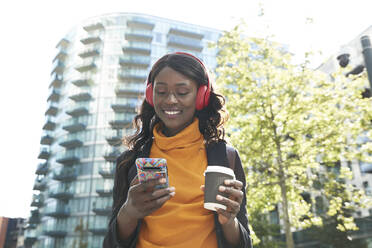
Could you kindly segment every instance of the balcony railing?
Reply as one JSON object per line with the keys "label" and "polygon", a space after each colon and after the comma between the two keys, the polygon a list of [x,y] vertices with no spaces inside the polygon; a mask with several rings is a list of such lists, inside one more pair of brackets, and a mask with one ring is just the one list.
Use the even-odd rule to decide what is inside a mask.
{"label": "balcony railing", "polygon": [[76,66],[75,69],[80,72],[82,73],[85,72],[95,69],[97,67],[94,61],[91,61],[84,63]]}
{"label": "balcony railing", "polygon": [[26,230],[24,236],[24,246],[27,247],[32,247],[33,245],[37,240],[37,238],[36,231],[30,228],[29,228],[27,229]]}
{"label": "balcony railing", "polygon": [[72,181],[76,179],[78,175],[77,171],[74,169],[67,168],[63,168],[62,170],[53,174],[53,179],[59,181],[63,182],[67,182]]}
{"label": "balcony railing", "polygon": [[55,137],[51,136],[51,132],[47,132],[43,134],[40,141],[40,144],[45,145],[51,145],[53,143],[54,139],[54,138]]}
{"label": "balcony railing", "polygon": [[146,20],[134,19],[127,21],[127,27],[129,28],[140,29],[153,30],[154,26],[154,24]]}
{"label": "balcony railing", "polygon": [[51,74],[55,73],[60,74],[62,74],[65,68],[65,64],[59,60],[56,60],[53,65],[53,69],[51,73]]}
{"label": "balcony railing", "polygon": [[102,165],[101,165],[99,169],[99,174],[104,178],[113,178],[114,176],[115,171],[115,167],[114,163],[106,163]]}
{"label": "balcony railing", "polygon": [[87,101],[92,99],[92,96],[90,92],[88,91],[81,91],[75,94],[70,96],[69,98],[75,101]]}
{"label": "balcony railing", "polygon": [[72,81],[72,85],[73,84],[78,87],[84,87],[93,85],[93,80],[88,77],[87,78],[77,79]]}
{"label": "balcony railing", "polygon": [[84,123],[77,120],[75,119],[77,118],[71,118],[70,120],[65,123],[61,128],[71,133],[73,133],[81,131],[85,129],[86,127],[86,125]]}
{"label": "balcony railing", "polygon": [[49,192],[49,196],[50,198],[54,198],[63,200],[67,200],[72,198],[74,194],[73,190],[71,188],[67,188],[60,186],[62,187],[60,187],[53,189]]}
{"label": "balcony railing", "polygon": [[120,83],[116,86],[115,91],[116,95],[119,97],[137,97],[141,95],[143,95],[143,93],[145,89],[145,85],[142,83],[143,84],[135,83],[132,84],[128,83],[129,84],[124,83]]}
{"label": "balcony railing", "polygon": [[95,235],[99,235],[102,236],[106,234],[107,230],[108,229],[103,227],[101,228],[89,228],[89,232],[90,232]]}
{"label": "balcony railing", "polygon": [[98,23],[94,23],[88,24],[84,26],[83,27],[84,30],[88,32],[94,31],[97,30],[103,30],[104,28],[103,24],[100,22],[96,22]]}
{"label": "balcony railing", "polygon": [[57,60],[64,61],[67,56],[67,51],[64,49],[60,49],[57,53],[54,59],[53,58],[53,62]]}
{"label": "balcony railing", "polygon": [[33,210],[29,219],[28,218],[28,223],[33,224],[39,224],[41,219],[41,215],[40,215],[38,210]]}
{"label": "balcony railing", "polygon": [[111,105],[111,106],[114,111],[118,113],[125,113],[123,112],[132,113],[136,113],[137,103],[115,103]]}
{"label": "balcony railing", "polygon": [[45,115],[54,116],[56,116],[58,112],[58,105],[54,103],[51,102],[48,107],[45,113]]}
{"label": "balcony railing", "polygon": [[70,166],[79,162],[80,160],[78,156],[74,154],[69,152],[66,152],[61,154],[57,157],[56,161],[61,164],[68,166]]}
{"label": "balcony railing", "polygon": [[52,87],[49,93],[49,97],[48,95],[47,101],[49,101],[58,102],[60,99],[61,95],[61,91],[57,89],[53,88]]}
{"label": "balcony railing", "polygon": [[106,216],[110,216],[112,212],[112,207],[109,206],[105,208],[101,207],[101,208],[99,207],[93,208],[93,212],[97,215]]}
{"label": "balcony railing", "polygon": [[96,48],[90,48],[86,49],[79,53],[79,55],[81,58],[85,58],[97,56],[100,54],[100,50]]}
{"label": "balcony railing", "polygon": [[115,149],[113,150],[108,152],[104,155],[104,159],[105,157],[106,161],[111,162],[115,162],[118,156],[119,157],[121,153],[119,150]]}
{"label": "balcony railing", "polygon": [[121,66],[134,66],[142,68],[148,68],[150,64],[150,57],[138,56],[126,56],[121,58],[120,57],[120,62],[119,62]]}
{"label": "balcony railing", "polygon": [[63,82],[63,78],[62,76],[58,74],[54,74],[54,76],[53,76],[49,86],[49,88],[53,87],[56,88],[60,88]]}
{"label": "balcony railing", "polygon": [[65,38],[64,38],[60,40],[56,47],[56,48],[63,49],[69,46],[70,42],[70,41]]}
{"label": "balcony railing", "polygon": [[173,34],[175,35],[187,37],[195,39],[199,39],[199,40],[203,39],[204,35],[199,33],[187,30],[183,30],[176,28],[171,28],[170,27],[169,34]]}
{"label": "balcony railing", "polygon": [[36,178],[34,184],[33,190],[35,190],[44,191],[46,188],[47,184],[45,179],[43,178],[44,179],[40,179]]}
{"label": "balcony railing", "polygon": [[120,72],[119,73],[119,79],[123,81],[129,81],[144,82],[147,78],[147,71],[143,70],[134,70],[126,69],[128,70],[124,70]]}
{"label": "balcony railing", "polygon": [[97,189],[96,191],[100,196],[105,197],[112,195],[113,191],[113,189],[111,188],[103,188],[101,189]]}
{"label": "balcony railing", "polygon": [[68,206],[60,205],[55,206],[57,207],[46,209],[44,212],[45,215],[57,218],[65,218],[70,216],[70,208],[69,210]]}
{"label": "balcony railing", "polygon": [[118,146],[122,144],[122,137],[118,135],[111,135],[113,136],[108,136],[106,137],[106,141],[112,146]]}
{"label": "balcony railing", "polygon": [[46,175],[49,171],[49,164],[47,163],[42,163],[38,164],[36,172],[37,175]]}
{"label": "balcony railing", "polygon": [[43,127],[43,130],[53,131],[55,129],[56,125],[55,119],[49,116],[46,119],[45,123]]}
{"label": "balcony railing", "polygon": [[63,229],[59,230],[49,230],[42,232],[45,234],[43,235],[49,236],[53,238],[63,238],[67,235],[67,231]]}
{"label": "balcony railing", "polygon": [[81,39],[80,41],[85,45],[91,44],[93,43],[97,43],[102,41],[99,35],[90,35],[86,37]]}
{"label": "balcony railing", "polygon": [[45,147],[44,147],[40,149],[40,152],[38,156],[39,159],[47,159],[45,160],[49,159],[49,158],[51,154],[50,149],[49,149]]}
{"label": "balcony railing", "polygon": [[90,114],[89,113],[89,103],[83,102],[79,102],[67,107],[66,113],[71,116],[76,117],[86,115]]}
{"label": "balcony railing", "polygon": [[193,51],[200,52],[203,50],[203,46],[199,43],[201,42],[196,40],[191,40],[184,38],[179,37],[172,35],[171,34],[168,38],[168,40],[167,45],[170,46],[177,48],[189,50]]}
{"label": "balcony railing", "polygon": [[130,127],[132,123],[132,119],[126,118],[128,119],[116,119],[109,121],[109,123],[113,129],[122,129],[127,126]]}
{"label": "balcony railing", "polygon": [[123,49],[124,54],[133,54],[150,55],[151,53],[151,46],[149,43],[131,42],[128,44],[124,45],[122,49]]}
{"label": "balcony railing", "polygon": [[126,40],[135,41],[140,41],[151,42],[153,38],[153,35],[151,31],[144,30],[128,29],[128,30],[125,34],[125,38]]}
{"label": "balcony railing", "polygon": [[32,198],[31,206],[38,207],[39,207],[43,206],[44,202],[44,198],[42,194],[37,194],[39,195],[34,194]]}

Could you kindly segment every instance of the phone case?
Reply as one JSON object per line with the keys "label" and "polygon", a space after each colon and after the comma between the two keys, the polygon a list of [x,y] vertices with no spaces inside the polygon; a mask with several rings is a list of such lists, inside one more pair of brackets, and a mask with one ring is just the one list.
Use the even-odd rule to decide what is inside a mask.
{"label": "phone case", "polygon": [[137,158],[136,161],[136,166],[137,170],[138,178],[141,183],[150,179],[159,178],[163,177],[166,178],[166,183],[159,185],[156,186],[156,188],[164,188],[168,187],[169,183],[168,184],[167,164],[166,159],[162,158]]}

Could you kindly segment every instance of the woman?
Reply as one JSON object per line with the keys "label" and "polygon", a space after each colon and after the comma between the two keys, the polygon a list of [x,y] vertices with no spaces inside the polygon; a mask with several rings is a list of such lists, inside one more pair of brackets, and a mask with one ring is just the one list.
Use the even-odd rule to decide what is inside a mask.
{"label": "woman", "polygon": [[[215,212],[203,208],[204,191],[204,172],[211,158],[219,157],[218,152],[207,153],[209,148],[216,144],[224,144],[223,111],[224,98],[213,91],[206,68],[198,58],[186,53],[172,53],[164,56],[156,62],[148,76],[146,94],[140,113],[133,120],[138,132],[127,141],[129,149],[118,158],[115,178],[113,212],[108,231],[104,241],[104,247],[189,247],[251,247],[248,225],[246,214],[245,177],[239,157],[235,160],[234,169],[237,180],[228,180],[218,189],[229,194],[228,198],[217,196],[217,200],[227,206],[226,210],[219,209]],[[165,179],[150,180],[144,183],[138,183],[134,162],[137,157],[158,157],[167,159],[170,188],[155,189],[156,185],[164,183]]]}

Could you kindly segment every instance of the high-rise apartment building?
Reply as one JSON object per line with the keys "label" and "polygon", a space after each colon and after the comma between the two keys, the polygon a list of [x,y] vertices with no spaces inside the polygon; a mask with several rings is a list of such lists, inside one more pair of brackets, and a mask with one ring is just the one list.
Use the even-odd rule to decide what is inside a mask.
{"label": "high-rise apartment building", "polygon": [[31,215],[25,233],[25,247],[101,247],[111,211],[114,169],[116,157],[125,149],[121,144],[122,137],[132,131],[131,122],[142,99],[147,75],[152,64],[163,55],[170,52],[181,51],[189,52],[202,59],[210,69],[214,69],[216,65],[216,50],[208,47],[209,42],[216,42],[220,35],[220,31],[213,29],[147,15],[128,13],[114,13],[89,19],[73,28],[57,45],[58,51],[54,59],[51,74],[50,90],[41,140],[41,148],[38,157],[41,163],[37,166]]}

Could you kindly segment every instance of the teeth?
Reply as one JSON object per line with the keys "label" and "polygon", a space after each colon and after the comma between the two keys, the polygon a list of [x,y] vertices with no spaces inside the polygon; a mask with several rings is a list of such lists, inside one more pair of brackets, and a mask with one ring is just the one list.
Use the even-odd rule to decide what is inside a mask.
{"label": "teeth", "polygon": [[164,111],[166,114],[171,115],[179,114],[181,112],[179,111]]}

